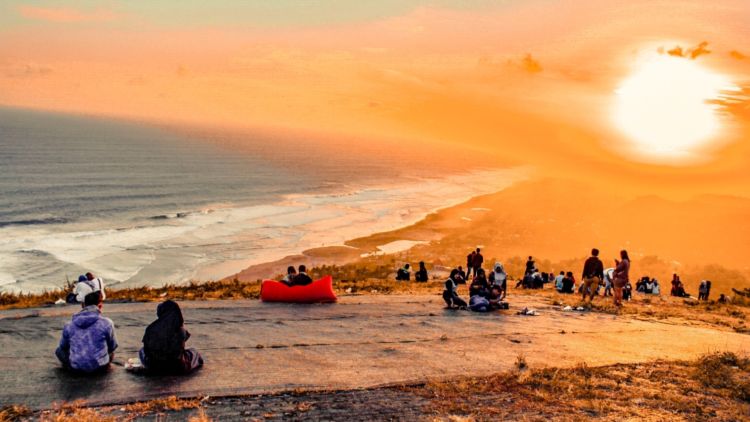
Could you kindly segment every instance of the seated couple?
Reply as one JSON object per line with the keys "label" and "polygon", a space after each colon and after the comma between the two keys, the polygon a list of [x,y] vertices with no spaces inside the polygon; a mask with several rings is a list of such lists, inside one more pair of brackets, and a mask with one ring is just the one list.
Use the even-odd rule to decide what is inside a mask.
{"label": "seated couple", "polygon": [[66,298],[66,303],[79,303],[83,304],[86,295],[95,291],[100,291],[102,295],[102,300],[106,300],[106,297],[103,280],[101,278],[94,276],[90,271],[84,275],[80,275],[74,287],[72,292],[70,292]]}
{"label": "seated couple", "polygon": [[306,265],[300,265],[298,273],[292,265],[287,268],[287,275],[280,282],[290,287],[297,286],[303,286],[311,284],[313,281],[311,277],[306,273]]}
{"label": "seated couple", "polygon": [[[426,282],[430,279],[424,262],[422,260],[419,264],[419,269],[414,273],[414,277],[415,281],[420,282]],[[410,264],[406,263],[401,269],[397,270],[396,279],[398,281],[410,281],[411,275],[411,269]]]}
{"label": "seated couple", "polygon": [[[59,345],[55,353],[65,369],[87,374],[106,371],[113,361],[114,351],[118,348],[113,321],[102,315],[102,292],[96,291],[89,294],[84,298],[83,309],[72,317],[72,321],[65,325]],[[185,328],[181,311],[178,304],[168,299],[157,307],[157,320],[147,327],[143,340],[143,347],[138,354],[143,365],[148,371],[156,373],[187,374],[203,365],[202,356],[194,349],[185,349],[185,343],[190,336]]]}

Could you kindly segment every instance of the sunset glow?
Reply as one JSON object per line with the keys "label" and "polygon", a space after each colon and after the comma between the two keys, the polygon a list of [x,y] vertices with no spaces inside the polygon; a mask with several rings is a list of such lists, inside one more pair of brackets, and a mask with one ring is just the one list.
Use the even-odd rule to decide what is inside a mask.
{"label": "sunset glow", "polygon": [[635,149],[642,154],[664,158],[684,157],[713,138],[722,129],[717,109],[708,102],[719,98],[721,92],[729,87],[730,83],[724,76],[710,71],[693,61],[682,58],[662,55],[653,55],[646,60],[623,82],[616,92],[616,107],[614,113],[615,124],[632,139]]}

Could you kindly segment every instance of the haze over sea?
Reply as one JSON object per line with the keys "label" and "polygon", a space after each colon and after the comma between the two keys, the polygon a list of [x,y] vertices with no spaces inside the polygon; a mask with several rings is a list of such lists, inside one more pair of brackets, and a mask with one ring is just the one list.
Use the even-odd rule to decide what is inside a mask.
{"label": "haze over sea", "polygon": [[520,170],[492,168],[492,162],[465,151],[448,151],[443,159],[421,160],[419,151],[379,146],[361,147],[354,139],[328,143],[302,137],[219,133],[203,129],[179,130],[120,121],[11,109],[0,110],[0,291],[27,292],[58,287],[88,270],[100,275],[112,286],[153,285],[222,278],[256,263],[267,262],[314,247],[340,245],[346,240],[411,224],[438,208],[454,205],[477,195],[500,190],[522,176]]}

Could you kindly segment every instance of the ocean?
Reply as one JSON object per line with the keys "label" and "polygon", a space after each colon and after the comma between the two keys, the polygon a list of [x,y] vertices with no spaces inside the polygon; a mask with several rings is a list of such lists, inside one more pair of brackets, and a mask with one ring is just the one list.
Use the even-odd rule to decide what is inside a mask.
{"label": "ocean", "polygon": [[425,148],[352,139],[329,143],[298,135],[268,135],[158,126],[99,118],[0,108],[0,292],[34,292],[63,286],[67,279],[89,271],[103,277],[110,287],[161,284],[224,278],[252,265],[277,259],[314,247],[340,245],[346,240],[415,223],[434,210],[463,202],[471,197],[500,190],[521,177],[518,169],[494,168],[459,150],[441,154],[425,154]]}

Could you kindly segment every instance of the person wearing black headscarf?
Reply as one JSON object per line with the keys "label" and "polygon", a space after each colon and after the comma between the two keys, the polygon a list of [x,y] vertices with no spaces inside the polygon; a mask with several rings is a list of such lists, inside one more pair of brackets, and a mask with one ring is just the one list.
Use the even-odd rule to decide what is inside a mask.
{"label": "person wearing black headscarf", "polygon": [[170,299],[157,306],[157,319],[147,327],[142,341],[144,346],[139,353],[140,359],[146,369],[151,372],[177,374],[187,374],[203,366],[203,359],[195,349],[185,349],[185,342],[190,338],[190,333],[185,329],[183,317],[178,304]]}

